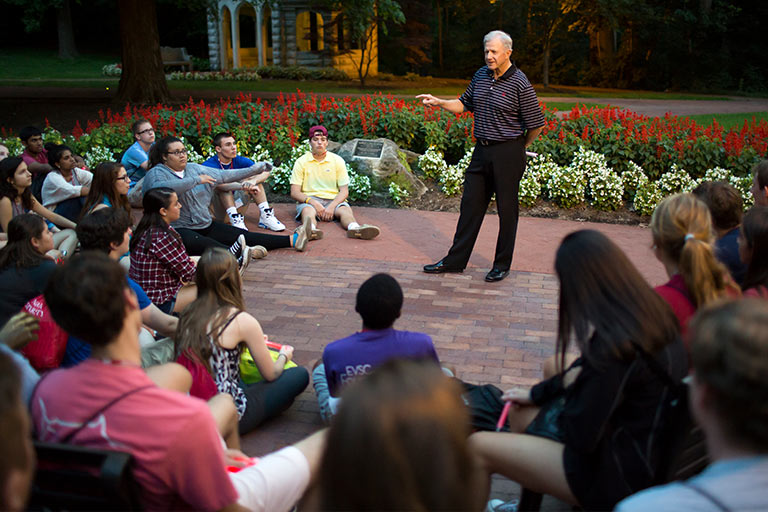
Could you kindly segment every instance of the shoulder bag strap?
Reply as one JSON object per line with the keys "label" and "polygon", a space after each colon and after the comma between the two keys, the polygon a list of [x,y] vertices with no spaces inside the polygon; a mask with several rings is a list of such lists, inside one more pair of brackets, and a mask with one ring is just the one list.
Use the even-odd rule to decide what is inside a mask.
{"label": "shoulder bag strap", "polygon": [[674,389],[682,383],[680,382],[676,382],[654,357],[653,357],[635,341],[630,341],[630,342],[652,371],[658,375],[666,384]]}
{"label": "shoulder bag strap", "polygon": [[59,443],[66,444],[70,442],[76,435],[86,428],[88,424],[97,418],[101,414],[118,402],[131,395],[143,390],[157,387],[153,384],[142,386],[128,391],[118,396],[99,409],[94,413],[76,429],[60,440]]}
{"label": "shoulder bag strap", "polygon": [[692,483],[685,481],[681,482],[681,484],[686,487],[696,492],[708,500],[714,505],[722,512],[730,512],[730,509],[720,500],[708,491]]}

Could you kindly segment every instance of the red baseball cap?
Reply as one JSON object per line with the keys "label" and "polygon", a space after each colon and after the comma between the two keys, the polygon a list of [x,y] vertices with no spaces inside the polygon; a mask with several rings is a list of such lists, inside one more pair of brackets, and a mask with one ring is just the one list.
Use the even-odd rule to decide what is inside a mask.
{"label": "red baseball cap", "polygon": [[313,136],[317,135],[318,132],[322,134],[322,135],[326,137],[328,136],[328,132],[326,128],[324,126],[320,125],[314,125],[316,126],[312,126],[309,130],[309,136],[310,140]]}

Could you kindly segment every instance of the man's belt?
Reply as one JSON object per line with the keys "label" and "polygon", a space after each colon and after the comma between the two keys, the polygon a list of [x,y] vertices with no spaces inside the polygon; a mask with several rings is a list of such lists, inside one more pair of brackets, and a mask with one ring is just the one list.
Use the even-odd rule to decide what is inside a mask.
{"label": "man's belt", "polygon": [[524,135],[522,135],[510,139],[502,140],[477,139],[477,145],[486,146],[491,146],[514,141],[521,139]]}

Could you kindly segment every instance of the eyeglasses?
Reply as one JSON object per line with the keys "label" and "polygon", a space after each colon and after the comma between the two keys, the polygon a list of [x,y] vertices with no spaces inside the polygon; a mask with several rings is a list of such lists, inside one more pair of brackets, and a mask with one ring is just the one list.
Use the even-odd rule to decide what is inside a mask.
{"label": "eyeglasses", "polygon": [[138,132],[139,135],[142,135],[147,133],[154,132],[154,128],[149,128]]}
{"label": "eyeglasses", "polygon": [[128,174],[124,174],[126,175],[116,177],[115,180],[116,181],[126,181],[126,182],[130,181],[130,178]]}
{"label": "eyeglasses", "polygon": [[181,149],[183,150],[172,151],[166,152],[166,154],[173,155],[178,157],[179,156],[185,155],[189,152],[185,149]]}

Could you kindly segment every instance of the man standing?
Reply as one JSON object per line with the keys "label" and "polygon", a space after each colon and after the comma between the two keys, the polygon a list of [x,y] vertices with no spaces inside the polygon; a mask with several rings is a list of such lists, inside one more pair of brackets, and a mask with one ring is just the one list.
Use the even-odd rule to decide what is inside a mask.
{"label": "man standing", "polygon": [[[275,217],[273,209],[269,205],[262,183],[270,176],[264,172],[241,183],[233,183],[217,186],[218,193],[213,198],[214,216],[221,221],[225,210],[232,225],[247,230],[243,216],[239,211],[244,211],[251,202],[256,202],[260,211],[258,227],[282,232],[286,227]],[[250,159],[237,154],[237,142],[231,133],[223,132],[215,135],[213,139],[215,154],[201,164],[205,166],[221,170],[246,168],[252,166],[256,163]]]}
{"label": "man standing", "polygon": [[122,163],[131,180],[128,198],[131,205],[135,207],[141,207],[143,192],[140,183],[148,170],[149,162],[148,153],[155,141],[155,134],[154,129],[151,123],[144,119],[139,119],[132,124],[131,128],[135,141],[125,152],[121,160]]}
{"label": "man standing", "polygon": [[349,179],[344,160],[336,154],[327,151],[328,133],[324,125],[310,127],[309,138],[311,152],[305,154],[296,161],[290,180],[290,196],[299,202],[296,219],[300,219],[306,233],[311,234],[310,239],[322,238],[322,231],[317,230],[316,220],[331,221],[338,218],[342,226],[347,232],[347,237],[368,240],[375,238],[380,232],[378,227],[365,224],[360,226],[355,219],[350,206],[347,202]]}
{"label": "man standing", "polygon": [[544,119],[535,93],[525,74],[517,68],[510,58],[512,51],[512,40],[506,32],[492,31],[484,37],[485,66],[476,72],[468,88],[460,98],[449,100],[437,98],[429,94],[417,95],[426,106],[437,106],[457,114],[467,111],[474,112],[474,135],[477,141],[474,153],[466,172],[460,215],[452,245],[446,257],[434,264],[424,266],[424,273],[462,272],[467,265],[492,195],[496,193],[499,221],[499,230],[493,267],[485,277],[486,282],[500,281],[508,275],[513,255],[518,221],[518,193],[519,183],[525,169],[525,148],[537,138],[544,125]]}

